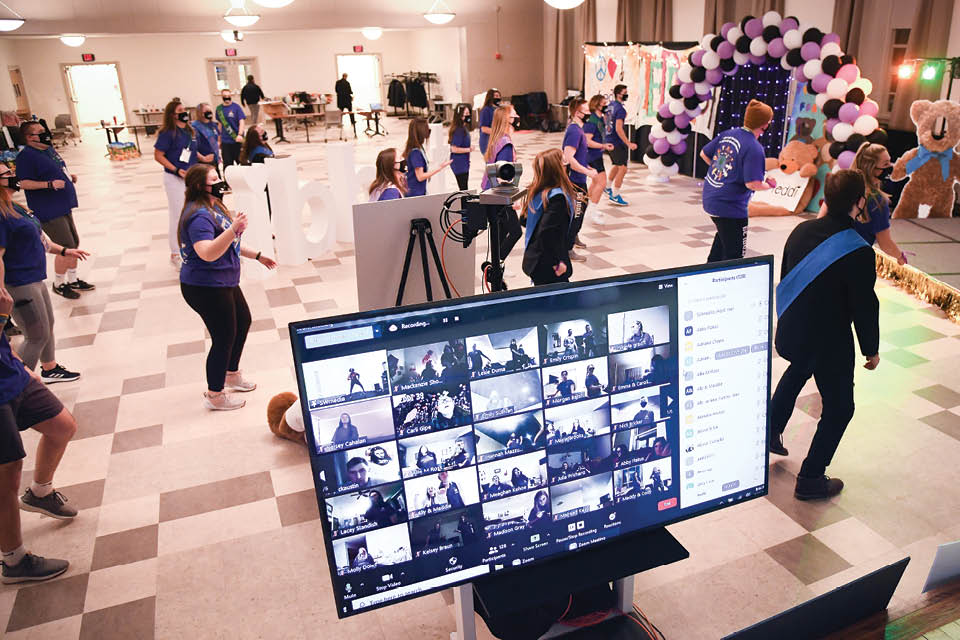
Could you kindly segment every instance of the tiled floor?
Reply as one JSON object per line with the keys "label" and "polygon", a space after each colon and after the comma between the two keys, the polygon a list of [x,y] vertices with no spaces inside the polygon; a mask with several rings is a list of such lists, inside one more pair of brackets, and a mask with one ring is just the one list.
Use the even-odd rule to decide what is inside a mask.
{"label": "tiled floor", "polygon": [[[30,550],[71,560],[72,567],[61,579],[33,586],[0,588],[0,632],[11,638],[322,638],[351,637],[429,640],[447,637],[455,622],[438,594],[340,622],[334,613],[320,523],[305,450],[269,434],[264,411],[271,394],[296,388],[285,326],[290,321],[356,309],[353,248],[342,244],[331,256],[243,284],[255,321],[243,359],[248,375],[260,384],[243,410],[225,415],[201,410],[205,335],[199,320],[181,300],[176,275],[167,264],[166,207],[158,166],[149,158],[114,165],[101,156],[102,138],[91,131],[82,144],[62,152],[80,178],[77,220],[85,244],[95,257],[80,272],[99,288],[76,302],[55,298],[59,360],[84,372],[80,382],[53,388],[79,420],[80,428],[57,474],[57,484],[82,511],[76,521],[66,524],[23,513],[23,529]],[[848,482],[844,494],[825,504],[799,503],[792,498],[793,482],[821,407],[813,385],[806,390],[785,438],[792,455],[771,464],[770,496],[670,527],[692,554],[688,560],[640,575],[636,601],[669,638],[717,638],[909,554],[913,559],[894,599],[901,604],[916,599],[937,545],[960,536],[960,329],[934,310],[881,281],[882,364],[875,373],[857,368],[857,414],[829,471]],[[587,263],[575,263],[575,280],[702,262],[714,229],[699,209],[699,189],[691,179],[648,185],[641,170],[632,170],[623,189],[629,208],[602,207],[608,224],[585,227]],[[750,252],[778,254],[796,219],[760,219],[750,227]],[[297,157],[303,179],[322,179],[327,171],[322,144],[293,144],[283,148]],[[370,162],[380,147],[401,145],[406,122],[389,120],[390,138],[358,143],[358,161]],[[520,134],[516,143],[527,166],[535,151],[560,143],[560,134]],[[509,284],[523,287],[518,254],[508,260]],[[27,470],[32,468],[37,435],[27,431]],[[785,363],[774,360],[775,380]]]}

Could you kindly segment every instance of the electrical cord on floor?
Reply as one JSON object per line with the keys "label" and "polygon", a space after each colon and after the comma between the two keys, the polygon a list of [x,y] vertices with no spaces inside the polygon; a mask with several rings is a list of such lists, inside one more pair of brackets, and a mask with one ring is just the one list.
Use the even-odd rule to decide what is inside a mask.
{"label": "electrical cord on floor", "polygon": [[[665,640],[665,636],[663,634],[646,616],[638,606],[634,603],[633,607],[636,614],[646,624],[641,624],[650,636],[652,640],[657,640],[658,637],[661,640]],[[657,636],[653,636],[647,626],[651,627]],[[635,621],[638,619],[631,616]]]}
{"label": "electrical cord on floor", "polygon": [[446,269],[445,262],[445,243],[448,236],[452,236],[451,232],[453,229],[455,224],[462,223],[462,220],[455,220],[447,227],[442,238],[440,251],[441,257],[441,267],[445,277],[450,286],[453,290],[457,297],[462,297],[458,290],[456,288]]}

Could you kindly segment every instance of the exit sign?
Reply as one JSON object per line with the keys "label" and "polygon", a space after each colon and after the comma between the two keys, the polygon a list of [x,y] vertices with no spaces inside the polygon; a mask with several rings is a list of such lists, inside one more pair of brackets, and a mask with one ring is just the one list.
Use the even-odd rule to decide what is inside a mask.
{"label": "exit sign", "polygon": [[353,52],[356,53],[362,53],[364,49],[363,50],[363,45],[354,45],[353,48]]}
{"label": "exit sign", "polygon": [[91,53],[83,53],[82,56],[82,61],[85,62],[94,62],[95,60],[95,55]]}
{"label": "exit sign", "polygon": [[229,57],[233,57],[237,55],[237,49],[235,48],[229,48],[225,49],[225,55]]}

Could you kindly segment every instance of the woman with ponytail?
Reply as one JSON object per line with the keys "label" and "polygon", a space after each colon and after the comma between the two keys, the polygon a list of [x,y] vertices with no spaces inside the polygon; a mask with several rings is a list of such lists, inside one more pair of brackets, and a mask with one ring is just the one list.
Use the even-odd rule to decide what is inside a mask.
{"label": "woman with ponytail", "polygon": [[532,280],[535,286],[569,281],[572,271],[569,253],[571,240],[570,236],[578,193],[568,176],[563,161],[563,153],[558,149],[551,149],[537,154],[533,164],[534,174],[532,184],[528,187],[521,209],[526,215],[525,248],[522,265],[523,270]]}

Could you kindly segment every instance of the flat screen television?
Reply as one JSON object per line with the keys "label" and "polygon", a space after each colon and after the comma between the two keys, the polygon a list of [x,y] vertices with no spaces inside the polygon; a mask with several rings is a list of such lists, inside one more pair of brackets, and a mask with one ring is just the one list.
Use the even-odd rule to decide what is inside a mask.
{"label": "flat screen television", "polygon": [[290,333],[337,614],[345,617],[500,572],[512,571],[767,494],[767,406],[770,392],[772,256],[725,263],[638,274],[291,323]]}

